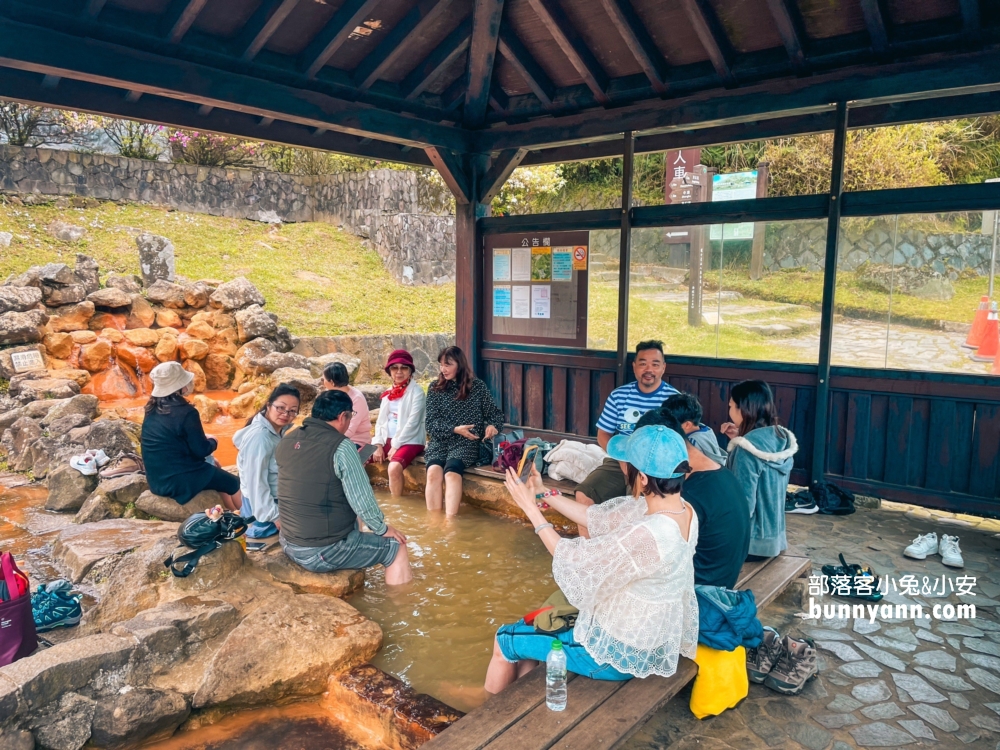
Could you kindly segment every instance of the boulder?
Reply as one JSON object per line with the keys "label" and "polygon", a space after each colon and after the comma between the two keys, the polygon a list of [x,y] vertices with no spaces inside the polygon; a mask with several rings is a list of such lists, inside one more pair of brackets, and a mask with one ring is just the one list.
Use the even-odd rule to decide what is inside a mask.
{"label": "boulder", "polygon": [[58,703],[46,707],[32,716],[29,725],[33,731],[37,748],[44,750],[80,750],[91,736],[91,726],[97,704],[93,699],[74,692],[70,692],[61,696]]}
{"label": "boulder", "polygon": [[79,280],[74,271],[68,265],[61,263],[50,263],[37,268],[38,277],[42,284],[47,284],[57,286],[63,286],[78,283]]}
{"label": "boulder", "polygon": [[139,496],[148,490],[148,484],[145,475],[136,473],[102,480],[81,506],[75,520],[79,524],[100,521],[110,518],[121,518],[130,505],[134,504]]}
{"label": "boulder", "polygon": [[109,273],[105,280],[105,287],[119,289],[129,295],[141,294],[142,288],[140,278],[132,274],[124,275],[126,274]]}
{"label": "boulder", "polygon": [[125,340],[132,345],[142,347],[155,347],[161,338],[155,330],[148,328],[138,328],[125,331],[124,334]]}
{"label": "boulder", "polygon": [[[8,450],[10,459],[16,460],[25,454],[28,448],[33,442],[41,437],[43,431],[39,421],[23,415],[9,427],[10,437]],[[23,471],[24,469],[15,468],[16,471]]]}
{"label": "boulder", "polygon": [[182,363],[183,368],[194,375],[194,379],[192,384],[194,392],[199,393],[206,391],[207,380],[203,369],[196,361],[189,359]]}
{"label": "boulder", "polygon": [[97,706],[92,722],[91,742],[98,747],[111,748],[130,747],[149,738],[158,736],[169,737],[190,715],[190,707],[186,698],[179,693],[168,690],[164,691],[145,688],[134,688],[116,696],[111,700],[101,701]]}
{"label": "boulder", "polygon": [[[255,704],[318,694],[324,692],[330,674],[342,671],[369,660],[377,652],[382,640],[381,630],[377,624],[365,618],[347,603],[337,598],[318,595],[297,595],[289,597],[276,597],[260,605],[227,635],[224,642],[208,663],[204,678],[192,702],[195,708],[224,703],[231,706]],[[262,632],[267,634],[268,658],[262,659],[255,649],[259,646]]]}
{"label": "boulder", "polygon": [[49,413],[53,409],[69,400],[70,399],[53,399],[30,402],[23,407],[24,412],[24,416],[34,419],[41,419]]}
{"label": "boulder", "polygon": [[205,358],[202,364],[206,379],[206,386],[208,390],[220,390],[228,388],[231,382],[236,368],[231,357],[220,354],[210,353]]}
{"label": "boulder", "polygon": [[[170,579],[170,586],[177,592],[204,592],[226,585],[242,572],[243,567],[246,563],[246,554],[241,544],[237,541],[232,541],[223,544],[209,554],[202,557],[193,573],[187,577],[181,578],[174,577]],[[178,545],[171,554],[176,557],[193,551],[186,546]]]}
{"label": "boulder", "polygon": [[53,558],[67,570],[72,581],[79,584],[94,565],[108,557],[125,553],[157,539],[176,537],[177,524],[160,521],[145,521],[115,518],[92,523],[70,526],[60,531],[53,545]]}
{"label": "boulder", "polygon": [[182,505],[171,498],[154,494],[150,491],[146,491],[139,495],[135,502],[136,508],[144,513],[155,518],[179,523],[184,521],[192,515],[223,503],[221,495],[213,490],[205,490],[194,496],[189,502]]}
{"label": "boulder", "polygon": [[164,237],[143,232],[136,237],[136,242],[139,258],[140,270],[144,285],[148,287],[161,280],[173,283],[175,276],[175,267],[174,248],[170,240]]}
{"label": "boulder", "polygon": [[90,495],[98,486],[98,476],[86,476],[67,464],[61,464],[48,472],[47,480],[48,494],[45,506],[48,510],[62,512],[74,512],[79,510]]}
{"label": "boulder", "polygon": [[221,310],[213,309],[208,309],[194,314],[191,319],[191,323],[206,323],[215,329],[235,328],[235,320],[233,316]]}
{"label": "boulder", "polygon": [[125,328],[129,329],[150,328],[156,321],[156,313],[145,297],[138,293],[130,294],[130,312],[126,320]]}
{"label": "boulder", "polygon": [[360,359],[341,352],[337,352],[310,358],[306,360],[308,369],[314,378],[321,378],[324,370],[327,365],[334,362],[339,362],[345,365],[350,381],[353,383],[356,377],[360,364]]}
{"label": "boulder", "polygon": [[125,307],[131,304],[131,296],[122,290],[112,287],[108,287],[89,293],[86,299],[98,307],[115,308]]}
{"label": "boulder", "polygon": [[146,295],[149,301],[172,309],[183,309],[185,306],[185,289],[182,285],[162,280],[158,280],[146,289]]}
{"label": "boulder", "polygon": [[24,287],[30,286],[41,289],[42,282],[40,274],[42,266],[32,266],[21,274],[8,280],[6,283],[13,286]]}
{"label": "boulder", "polygon": [[217,331],[216,335],[210,342],[210,348],[212,353],[235,357],[238,350],[238,333],[235,328],[229,327]]}
{"label": "boulder", "polygon": [[68,359],[72,353],[74,343],[70,334],[62,332],[60,333],[50,333],[43,338],[42,342],[49,354],[53,357],[61,359]]}
{"label": "boulder", "polygon": [[116,419],[101,419],[94,422],[87,430],[87,434],[80,439],[87,449],[102,449],[108,457],[113,459],[125,452],[135,452],[138,446],[131,427],[124,420]]}
{"label": "boulder", "polygon": [[173,361],[177,359],[179,349],[176,337],[165,336],[160,338],[154,349],[155,356],[159,362]]}
{"label": "boulder", "polygon": [[365,575],[364,570],[342,570],[331,573],[314,573],[303,568],[291,561],[283,552],[280,545],[276,544],[265,550],[258,552],[248,552],[248,561],[264,569],[278,581],[291,586],[296,593],[313,594],[344,598],[364,587]]}
{"label": "boulder", "polygon": [[85,345],[81,349],[79,361],[81,366],[89,372],[95,373],[108,369],[111,365],[112,345],[108,340],[98,338],[94,343]]}
{"label": "boulder", "polygon": [[204,321],[193,321],[187,328],[185,332],[191,337],[205,341],[208,341],[214,337],[216,333],[215,329],[208,323]]}
{"label": "boulder", "polygon": [[118,325],[120,321],[120,317],[106,311],[97,311],[89,322],[88,326],[90,330],[97,332],[109,329],[118,329]]}
{"label": "boulder", "polygon": [[259,373],[272,373],[277,370],[284,368],[291,368],[303,370],[310,370],[308,362],[305,358],[299,355],[288,352],[275,352],[266,355],[259,360],[256,370]]}
{"label": "boulder", "polygon": [[87,371],[75,368],[68,367],[68,363],[58,360],[50,360],[51,367],[50,374],[65,379],[75,381],[80,388],[85,387],[91,380],[91,375]]}
{"label": "boulder", "polygon": [[32,351],[37,351],[43,354],[43,360],[44,362],[45,347],[37,344],[31,344],[29,345],[21,346],[0,350],[0,378],[8,380],[12,379],[17,373],[14,368],[12,355],[18,353]]}
{"label": "boulder", "polygon": [[198,412],[200,417],[200,421],[205,424],[210,424],[220,412],[221,408],[218,402],[203,395],[196,395],[193,399],[193,405]]}
{"label": "boulder", "polygon": [[229,404],[228,413],[231,418],[236,419],[246,419],[252,416],[258,411],[263,400],[266,394],[266,389],[254,386],[251,390],[242,393],[231,400]]}
{"label": "boulder", "polygon": [[44,311],[36,309],[25,312],[7,312],[0,314],[0,345],[19,344],[26,344],[41,341],[44,335],[43,327],[48,319]]}
{"label": "boulder", "polygon": [[42,289],[45,306],[54,307],[78,303],[83,301],[87,296],[87,291],[85,286],[81,284],[70,284],[63,286],[51,286],[47,284],[43,284]]}
{"label": "boulder", "polygon": [[221,284],[210,297],[212,307],[228,312],[245,308],[254,305],[265,305],[265,299],[252,283],[242,276],[231,281]]}
{"label": "boulder", "polygon": [[270,379],[270,387],[274,388],[281,383],[286,383],[295,387],[299,390],[302,404],[306,404],[314,400],[319,392],[319,385],[307,369],[289,368],[280,368],[272,373]]}
{"label": "boulder", "polygon": [[100,289],[100,274],[99,265],[96,260],[79,252],[76,256],[75,270],[75,274],[80,283],[82,283],[89,294]]}
{"label": "boulder", "polygon": [[116,347],[117,358],[124,365],[131,369],[133,372],[137,370],[143,373],[149,373],[159,362],[152,349],[136,346],[123,342]]}
{"label": "boulder", "polygon": [[283,326],[278,326],[275,334],[269,338],[275,343],[278,351],[284,352],[288,352],[295,348],[299,339],[291,334],[287,327]]}
{"label": "boulder", "polygon": [[209,304],[209,298],[212,291],[211,287],[203,281],[198,281],[184,286],[184,302],[188,307],[197,308],[202,308]]}
{"label": "boulder", "polygon": [[34,287],[23,287],[4,285],[0,287],[0,313],[13,312],[26,312],[38,306],[42,301],[42,294],[41,289]]}
{"label": "boulder", "polygon": [[0,434],[7,430],[19,419],[25,416],[25,407],[18,407],[0,413]]}
{"label": "boulder", "polygon": [[[21,730],[10,728],[4,730],[0,728],[0,746],[6,750],[35,750],[36,746],[34,737],[32,733],[26,730]],[[0,704],[0,710],[4,707]],[[12,687],[12,693],[17,693],[15,692]],[[1,234],[10,234],[8,233],[0,233]]]}
{"label": "boulder", "polygon": [[204,359],[209,354],[209,345],[203,340],[196,338],[188,338],[180,342],[180,349],[183,357],[187,359],[198,360]]}
{"label": "boulder", "polygon": [[189,595],[181,600],[171,601],[141,612],[130,620],[121,623],[112,629],[113,633],[122,637],[137,635],[154,628],[169,627],[177,630],[181,640],[190,643],[201,643],[229,630],[235,625],[238,619],[237,610],[230,604],[221,600]]}
{"label": "boulder", "polygon": [[267,338],[275,335],[277,331],[277,324],[259,305],[255,304],[238,311],[235,316],[240,344],[259,337]]}
{"label": "boulder", "polygon": [[88,394],[81,394],[59,402],[50,407],[42,419],[41,425],[47,427],[60,418],[70,415],[82,415],[90,421],[99,415],[99,402],[96,396]]}
{"label": "boulder", "polygon": [[85,344],[93,343],[98,337],[96,332],[89,330],[81,330],[77,331],[74,331],[69,334],[74,343],[82,345]]}
{"label": "boulder", "polygon": [[17,396],[20,401],[24,402],[51,399],[63,399],[70,398],[80,393],[80,387],[76,381],[62,378],[44,378],[24,381],[20,383],[15,394],[14,379],[11,380],[10,393]]}
{"label": "boulder", "polygon": [[180,328],[184,325],[180,315],[174,310],[160,307],[154,308],[156,318],[156,324],[162,328]]}
{"label": "boulder", "polygon": [[80,303],[56,308],[49,311],[48,328],[53,332],[62,332],[83,331],[88,329],[90,320],[94,316],[95,310],[94,304],[86,300]]}
{"label": "boulder", "polygon": [[66,436],[71,430],[89,425],[91,420],[81,414],[69,414],[52,422],[49,426],[49,430],[52,435],[59,436]]}
{"label": "boulder", "polygon": [[236,353],[236,365],[246,372],[252,373],[257,372],[264,357],[276,351],[276,347],[271,341],[261,338],[257,338],[242,345]]}
{"label": "boulder", "polygon": [[84,447],[70,439],[68,435],[54,437],[43,437],[31,443],[21,460],[23,466],[22,470],[30,469],[37,480],[45,478],[50,469],[68,462],[71,457],[84,451]]}
{"label": "boulder", "polygon": [[75,225],[62,221],[54,221],[49,224],[46,229],[53,236],[61,241],[74,243],[80,241],[85,235],[87,230],[83,227]]}

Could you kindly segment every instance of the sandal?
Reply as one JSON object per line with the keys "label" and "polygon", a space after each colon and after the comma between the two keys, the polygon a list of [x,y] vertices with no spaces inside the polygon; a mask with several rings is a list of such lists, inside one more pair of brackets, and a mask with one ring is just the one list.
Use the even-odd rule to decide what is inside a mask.
{"label": "sandal", "polygon": [[[827,584],[834,595],[849,597],[878,602],[883,598],[883,593],[879,590],[880,578],[870,566],[864,566],[857,564],[848,564],[845,559],[843,553],[839,553],[839,559],[842,565],[824,565],[821,569],[822,574],[828,578]],[[843,586],[832,586],[829,580],[835,577],[849,579],[849,593],[836,593],[846,588]],[[871,581],[861,581],[859,586],[858,578],[867,578]]]}

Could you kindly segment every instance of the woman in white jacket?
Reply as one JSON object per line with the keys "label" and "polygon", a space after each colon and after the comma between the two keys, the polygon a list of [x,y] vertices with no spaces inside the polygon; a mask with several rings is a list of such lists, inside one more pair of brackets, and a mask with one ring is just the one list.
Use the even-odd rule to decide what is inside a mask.
{"label": "woman in white jacket", "polygon": [[390,354],[385,370],[392,380],[393,386],[382,395],[379,414],[376,423],[373,444],[378,446],[372,460],[378,463],[389,461],[388,472],[390,492],[396,496],[403,494],[403,470],[423,451],[426,440],[425,423],[425,409],[426,395],[421,386],[413,381],[415,368],[412,357],[408,351],[399,348]]}

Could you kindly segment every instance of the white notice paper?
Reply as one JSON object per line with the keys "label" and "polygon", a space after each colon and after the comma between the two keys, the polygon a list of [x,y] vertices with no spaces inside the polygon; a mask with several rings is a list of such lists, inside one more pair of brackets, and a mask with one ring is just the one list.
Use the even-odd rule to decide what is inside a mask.
{"label": "white notice paper", "polygon": [[512,273],[511,280],[516,281],[530,281],[531,277],[531,248],[512,248],[511,253]]}
{"label": "white notice paper", "polygon": [[512,286],[512,318],[530,318],[530,286]]}
{"label": "white notice paper", "polygon": [[542,318],[546,319],[550,318],[551,300],[551,285],[533,285],[531,288],[531,318]]}

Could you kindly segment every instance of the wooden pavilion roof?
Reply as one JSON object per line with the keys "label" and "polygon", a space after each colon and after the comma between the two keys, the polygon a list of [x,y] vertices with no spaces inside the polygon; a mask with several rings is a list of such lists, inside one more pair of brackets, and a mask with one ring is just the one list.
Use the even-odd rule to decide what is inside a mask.
{"label": "wooden pavilion roof", "polygon": [[[619,148],[610,141],[624,130],[638,131],[637,150],[667,147],[678,141],[654,137],[714,125],[731,129],[715,131],[733,139],[829,128],[831,102],[851,99],[869,104],[866,124],[1000,109],[1000,7],[998,0],[2,0],[0,6],[0,97],[418,164],[430,164],[425,148],[461,153],[531,150],[524,163],[605,155]],[[897,104],[929,95],[949,97],[950,107]],[[606,141],[589,152],[575,144]]]}

